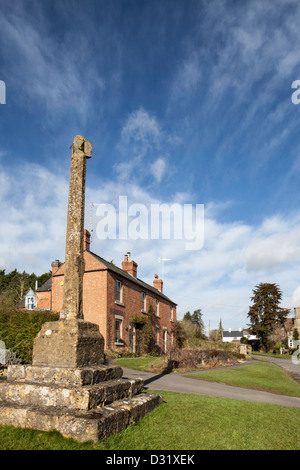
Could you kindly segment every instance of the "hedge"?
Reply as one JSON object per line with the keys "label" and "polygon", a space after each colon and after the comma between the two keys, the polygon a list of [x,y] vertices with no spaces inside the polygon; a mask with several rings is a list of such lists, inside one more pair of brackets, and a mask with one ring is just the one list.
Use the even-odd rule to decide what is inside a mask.
{"label": "hedge", "polygon": [[5,343],[5,348],[15,352],[17,356],[21,361],[21,362],[30,364],[32,361],[32,354],[34,338],[40,330],[43,323],[50,321],[55,321],[59,319],[59,314],[48,311],[9,311],[11,312],[0,313],[0,340]]}

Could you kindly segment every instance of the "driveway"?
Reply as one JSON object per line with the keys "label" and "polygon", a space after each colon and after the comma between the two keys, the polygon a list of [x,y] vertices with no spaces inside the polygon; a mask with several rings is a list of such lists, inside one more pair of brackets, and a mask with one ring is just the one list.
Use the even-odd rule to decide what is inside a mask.
{"label": "driveway", "polygon": [[[178,373],[162,374],[158,374],[141,371],[137,371],[125,368],[123,368],[123,378],[142,378],[146,389],[158,391],[170,391],[180,393],[191,393],[226,398],[245,401],[250,401],[288,406],[296,408],[300,408],[300,398],[296,397],[290,397],[261,391],[253,390],[212,382],[197,380],[185,377]],[[291,360],[277,359],[273,359],[269,362],[273,362],[287,370],[288,372],[296,374],[298,368],[300,373],[300,365],[295,366]]]}

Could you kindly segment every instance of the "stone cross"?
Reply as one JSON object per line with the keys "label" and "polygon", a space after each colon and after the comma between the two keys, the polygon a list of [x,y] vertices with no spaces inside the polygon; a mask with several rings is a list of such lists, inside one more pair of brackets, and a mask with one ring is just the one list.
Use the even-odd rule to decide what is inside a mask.
{"label": "stone cross", "polygon": [[85,139],[81,136],[77,135],[74,139],[72,146],[70,178],[67,224],[66,245],[64,276],[63,305],[60,314],[60,319],[66,320],[83,318],[82,301],[84,265],[83,252],[84,218],[85,198],[86,159],[91,158],[92,152],[92,145]]}

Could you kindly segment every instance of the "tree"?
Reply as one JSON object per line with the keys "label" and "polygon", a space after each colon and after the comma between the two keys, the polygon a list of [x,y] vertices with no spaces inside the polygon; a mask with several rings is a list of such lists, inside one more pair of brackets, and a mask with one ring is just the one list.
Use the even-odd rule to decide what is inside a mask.
{"label": "tree", "polygon": [[184,320],[191,321],[192,323],[192,316],[190,312],[189,311],[185,313],[183,319]]}
{"label": "tree", "polygon": [[290,310],[279,307],[282,297],[282,293],[277,284],[273,283],[259,283],[253,290],[253,295],[251,298],[253,304],[249,309],[248,316],[250,319],[250,324],[253,334],[256,334],[261,340],[262,344],[265,349],[268,349],[268,341],[275,325],[279,325],[283,326],[286,319],[290,311]]}
{"label": "tree", "polygon": [[202,314],[201,309],[196,309],[192,315],[189,311],[185,313],[185,314],[182,321],[182,326],[185,332],[186,336],[186,337],[190,337],[203,338],[204,336],[204,324],[202,318]]}
{"label": "tree", "polygon": [[218,338],[221,342],[222,341],[223,335],[223,328],[221,318],[220,319],[218,333]]}

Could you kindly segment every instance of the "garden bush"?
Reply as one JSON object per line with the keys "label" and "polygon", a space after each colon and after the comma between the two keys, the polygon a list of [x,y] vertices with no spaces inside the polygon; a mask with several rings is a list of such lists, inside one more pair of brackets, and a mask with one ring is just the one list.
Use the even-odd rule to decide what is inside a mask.
{"label": "garden bush", "polygon": [[48,311],[27,311],[13,310],[0,313],[0,340],[4,342],[6,348],[16,353],[17,357],[24,363],[32,363],[32,357],[33,343],[35,337],[41,329],[42,324],[48,321],[55,321],[59,319],[59,314]]}
{"label": "garden bush", "polygon": [[208,350],[192,349],[176,349],[171,351],[169,361],[173,368],[194,369],[206,367],[214,367],[223,363],[228,363],[229,361],[233,363],[246,358],[245,356],[237,352],[231,351],[212,349]]}

